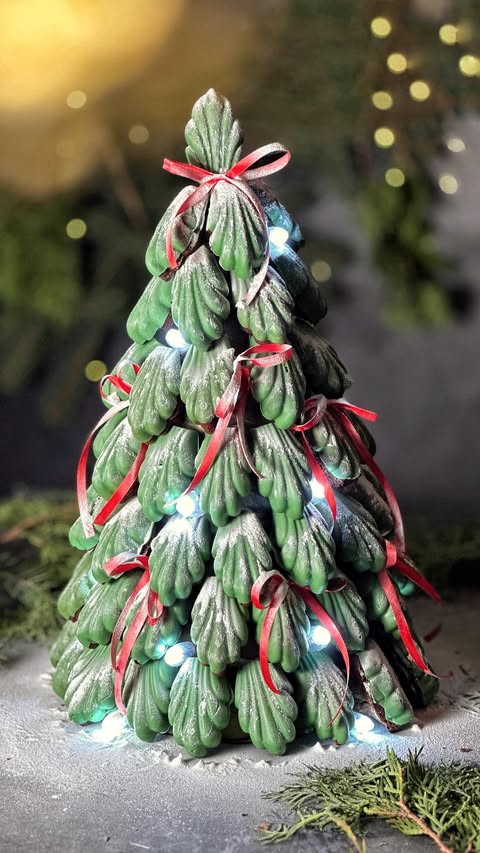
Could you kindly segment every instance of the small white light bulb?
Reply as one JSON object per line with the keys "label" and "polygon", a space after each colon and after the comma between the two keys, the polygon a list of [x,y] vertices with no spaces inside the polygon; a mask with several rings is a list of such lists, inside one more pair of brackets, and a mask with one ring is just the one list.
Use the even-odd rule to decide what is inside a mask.
{"label": "small white light bulb", "polygon": [[178,499],[176,503],[176,509],[179,514],[185,518],[189,517],[195,512],[196,508],[196,502],[194,498],[190,495],[184,495]]}
{"label": "small white light bulb", "polygon": [[284,227],[277,226],[269,229],[269,238],[270,242],[278,249],[282,249],[288,240],[290,236],[288,231]]}
{"label": "small white light bulb", "polygon": [[193,644],[187,641],[188,642],[177,643],[169,648],[165,655],[164,660],[167,665],[173,667],[180,667],[184,662],[188,658],[193,656],[195,651]]}
{"label": "small white light bulb", "polygon": [[158,659],[162,657],[163,657],[167,647],[166,647],[165,643],[161,640],[160,639],[155,646],[154,651],[154,658]]}
{"label": "small white light bulb", "polygon": [[111,743],[123,734],[127,726],[127,722],[126,717],[116,710],[106,715],[100,726],[92,727],[93,731],[89,732],[93,740],[104,743]]}
{"label": "small white light bulb", "polygon": [[171,348],[181,349],[186,348],[187,344],[179,330],[175,328],[170,328],[165,336],[165,341]]}
{"label": "small white light bulb", "polygon": [[356,735],[364,735],[370,732],[374,729],[374,721],[369,717],[363,714],[357,713],[356,712],[355,717],[354,731]]}
{"label": "small white light bulb", "polygon": [[327,629],[320,625],[315,625],[312,630],[310,637],[311,644],[323,648],[327,646],[331,642],[331,637],[330,633]]}
{"label": "small white light bulb", "polygon": [[314,477],[310,483],[312,494],[313,499],[323,499],[325,496],[325,490],[322,484],[320,484]]}

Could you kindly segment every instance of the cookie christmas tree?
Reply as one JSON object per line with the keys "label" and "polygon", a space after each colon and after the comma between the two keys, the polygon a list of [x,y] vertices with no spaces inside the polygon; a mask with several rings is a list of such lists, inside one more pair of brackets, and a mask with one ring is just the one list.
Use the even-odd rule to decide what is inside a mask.
{"label": "cookie christmas tree", "polygon": [[[303,236],[289,214],[262,181],[286,165],[290,155],[280,144],[271,144],[241,158],[242,132],[226,99],[210,90],[196,103],[185,131],[187,164],[165,161],[165,169],[192,182],[181,190],[160,221],[147,250],[146,265],[152,277],[126,324],[131,345],[100,389],[106,410],[83,449],[77,475],[80,515],[69,533],[72,545],[85,552],[58,603],[65,625],[52,651],[54,688],[77,723],[99,722],[117,706],[141,740],[169,732],[191,755],[202,756],[224,738],[246,738],[278,755],[301,733],[314,731],[319,739],[346,743],[353,723],[355,708],[365,710],[393,731],[412,722],[412,707],[430,703],[438,685],[427,664],[403,603],[416,584],[434,598],[438,596],[406,556],[401,516],[390,485],[374,460],[374,442],[364,423],[376,417],[342,398],[351,381],[336,353],[315,327],[327,311],[321,290],[298,255]],[[95,458],[90,486],[85,480],[90,447]]]}

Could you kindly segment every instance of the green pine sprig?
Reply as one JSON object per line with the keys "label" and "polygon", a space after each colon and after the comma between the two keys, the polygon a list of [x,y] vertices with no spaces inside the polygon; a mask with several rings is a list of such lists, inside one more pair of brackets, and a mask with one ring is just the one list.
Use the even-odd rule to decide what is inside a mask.
{"label": "green pine sprig", "polygon": [[311,767],[294,783],[276,792],[267,793],[265,797],[286,805],[297,815],[297,822],[272,828],[262,824],[260,841],[264,844],[282,842],[306,827],[321,832],[332,827],[343,832],[358,853],[366,853],[366,842],[358,837],[372,819],[382,819],[405,835],[424,835],[430,838],[442,853],[469,853],[480,849],[480,767],[465,763],[457,762],[435,766],[419,761],[421,750],[409,753],[407,760],[400,759],[393,750],[387,748],[385,757],[373,763],[361,761],[342,769],[330,769]]}

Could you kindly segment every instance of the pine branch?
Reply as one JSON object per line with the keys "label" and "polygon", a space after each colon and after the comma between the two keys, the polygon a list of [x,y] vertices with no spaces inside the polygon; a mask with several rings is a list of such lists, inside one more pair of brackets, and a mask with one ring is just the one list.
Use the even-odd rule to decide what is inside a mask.
{"label": "pine branch", "polygon": [[272,829],[266,823],[260,828],[262,844],[277,843],[291,837],[301,829],[309,828],[321,832],[331,828],[342,831],[357,851],[365,852],[365,842],[358,840],[357,833],[364,830],[371,819],[382,819],[405,835],[423,835],[431,839],[442,853],[466,853],[479,848],[480,836],[480,767],[460,763],[442,764],[437,767],[419,762],[420,751],[412,752],[405,762],[388,748],[385,758],[373,763],[358,762],[347,768],[332,770],[312,767],[297,782],[265,797],[285,804],[296,813],[298,820],[292,825],[284,824]]}

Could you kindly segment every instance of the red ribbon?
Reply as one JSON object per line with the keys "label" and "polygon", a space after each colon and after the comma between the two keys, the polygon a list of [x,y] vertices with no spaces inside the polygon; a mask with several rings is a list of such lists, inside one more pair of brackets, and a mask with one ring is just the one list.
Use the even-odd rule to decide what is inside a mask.
{"label": "red ribbon", "polygon": [[[256,468],[247,445],[245,434],[244,416],[250,381],[250,367],[245,367],[244,362],[248,362],[252,365],[262,368],[275,366],[291,359],[293,352],[291,345],[283,344],[263,343],[250,347],[236,357],[232,376],[226,389],[216,406],[215,413],[218,419],[215,429],[204,456],[191,482],[181,497],[190,493],[204,478],[212,466],[218,454],[233,414],[236,415],[238,433],[242,452],[249,467],[257,477],[262,478],[262,475]],[[265,354],[262,358],[253,357]]]}
{"label": "red ribbon", "polygon": [[[266,254],[260,270],[256,273],[246,294],[241,302],[242,306],[250,304],[257,294],[264,281],[269,261],[267,225],[262,206],[246,182],[252,180],[265,177],[284,168],[290,160],[290,153],[281,144],[273,143],[255,150],[240,160],[224,173],[214,173],[198,166],[165,159],[162,168],[171,173],[186,178],[199,184],[178,208],[172,217],[166,232],[166,252],[170,268],[174,270],[178,267],[172,243],[172,233],[176,218],[197,204],[205,200],[215,186],[222,181],[228,183],[244,194],[261,219],[266,235]],[[255,168],[251,168],[256,163],[268,156],[276,155],[272,162]]]}
{"label": "red ribbon", "polygon": [[346,685],[343,697],[337,710],[329,725],[333,723],[341,711],[348,688],[350,669],[350,663],[348,651],[340,631],[333,620],[320,604],[308,587],[301,587],[293,581],[289,581],[273,569],[269,572],[262,572],[251,588],[251,600],[255,607],[261,610],[267,609],[260,636],[259,657],[262,676],[269,689],[276,694],[280,694],[271,677],[268,658],[268,650],[270,635],[276,615],[290,588],[294,589],[300,596],[308,607],[318,618],[322,626],[326,628],[335,642],[342,656],[346,669]]}
{"label": "red ribbon", "polygon": [[[305,452],[315,478],[323,485],[326,477],[315,458],[312,450],[303,433],[317,425],[322,419],[327,408],[333,410],[359,456],[375,475],[383,487],[394,521],[394,544],[385,539],[386,561],[385,567],[379,572],[379,578],[395,617],[403,643],[413,660],[422,671],[434,675],[424,660],[413,638],[394,585],[388,573],[388,568],[394,568],[422,589],[427,595],[438,603],[442,603],[440,596],[433,586],[420,574],[416,568],[405,561],[404,557],[406,548],[403,523],[397,499],[388,480],[367,449],[355,427],[345,413],[351,412],[364,419],[371,421],[376,420],[376,413],[359,407],[342,400],[327,400],[322,394],[305,401],[304,416],[311,414],[307,421],[292,428],[302,433]],[[336,514],[335,498],[333,492],[329,486],[329,493],[324,490],[335,520]],[[317,476],[320,472],[322,480]]]}
{"label": "red ribbon", "polygon": [[[130,553],[126,552],[118,555],[109,560],[104,566],[104,570],[109,577],[114,577],[134,569],[142,568],[144,572],[127,600],[116,623],[111,640],[111,661],[115,673],[114,686],[114,697],[117,708],[122,714],[126,714],[126,709],[122,699],[122,687],[131,652],[136,641],[147,620],[150,625],[155,625],[163,614],[163,606],[157,594],[149,588],[150,576],[148,557],[144,555],[137,555],[132,559]],[[117,651],[125,626],[129,612],[137,597],[145,588],[145,593],[138,610],[127,632],[117,659]]]}
{"label": "red ribbon", "polygon": [[378,577],[394,615],[404,645],[415,664],[424,672],[434,677],[438,677],[427,665],[412,635],[394,584],[388,572],[388,568],[395,568],[425,591],[432,599],[441,604],[441,599],[438,593],[434,588],[416,569],[405,562],[398,554],[396,546],[385,539],[386,553],[386,566],[379,572]]}
{"label": "red ribbon", "polygon": [[[80,517],[85,536],[89,538],[95,536],[95,525],[103,526],[126,495],[136,481],[140,467],[145,457],[148,444],[143,442],[129,470],[117,488],[93,520],[89,510],[87,494],[87,465],[89,453],[94,437],[98,430],[119,412],[129,406],[129,400],[118,402],[114,401],[111,395],[104,395],[103,386],[107,380],[115,387],[129,394],[132,386],[120,376],[121,365],[119,366],[115,375],[109,374],[103,377],[100,383],[100,392],[102,399],[111,405],[110,409],[102,416],[88,436],[83,448],[78,462],[76,483],[77,487],[77,497]],[[131,364],[137,375],[140,367],[136,364]]]}
{"label": "red ribbon", "polygon": [[405,537],[402,518],[399,506],[392,487],[383,472],[377,464],[363,442],[359,434],[345,413],[346,411],[350,411],[362,418],[372,421],[376,420],[376,414],[343,401],[328,400],[327,406],[333,410],[343,426],[345,431],[359,456],[377,478],[383,487],[392,515],[394,523],[394,542],[400,552],[405,554]]}
{"label": "red ribbon", "polygon": [[322,487],[333,516],[333,524],[335,524],[336,518],[336,503],[334,493],[329,481],[323,469],[315,457],[311,447],[304,433],[311,429],[319,423],[323,417],[326,407],[327,401],[324,396],[310,398],[305,402],[304,411],[304,416],[312,411],[313,413],[308,420],[300,424],[292,426],[292,430],[300,433],[300,437],[305,455],[313,476]]}
{"label": "red ribbon", "polygon": [[138,375],[141,366],[135,363],[124,362],[119,364],[115,374],[107,374],[100,380],[99,387],[101,397],[104,402],[114,405],[118,401],[113,398],[112,395],[106,395],[103,390],[104,385],[108,380],[113,387],[124,392],[125,394],[129,395],[132,387],[132,384],[123,379],[121,372],[123,366],[128,365],[133,368],[135,375]]}

